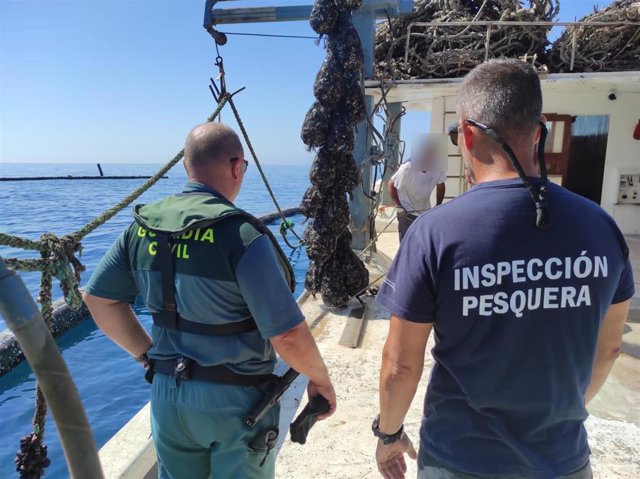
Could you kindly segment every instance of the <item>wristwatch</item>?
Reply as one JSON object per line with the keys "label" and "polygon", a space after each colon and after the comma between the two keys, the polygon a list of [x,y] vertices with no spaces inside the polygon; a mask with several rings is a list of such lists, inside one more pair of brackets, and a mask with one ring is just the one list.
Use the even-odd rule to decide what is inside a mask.
{"label": "wristwatch", "polygon": [[391,444],[400,440],[404,432],[404,426],[401,426],[399,430],[396,433],[389,435],[382,433],[379,429],[380,416],[379,415],[374,418],[372,425],[372,429],[374,436],[382,440],[385,445]]}
{"label": "wristwatch", "polygon": [[[145,352],[138,356],[134,358],[137,362],[141,363],[145,368],[146,369],[149,363],[148,350]],[[151,345],[149,348],[150,349]]]}

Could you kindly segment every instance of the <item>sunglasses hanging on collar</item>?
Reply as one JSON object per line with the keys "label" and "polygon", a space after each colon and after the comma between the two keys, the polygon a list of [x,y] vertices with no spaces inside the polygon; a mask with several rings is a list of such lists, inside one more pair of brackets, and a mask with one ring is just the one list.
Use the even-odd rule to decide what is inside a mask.
{"label": "sunglasses hanging on collar", "polygon": [[[541,131],[541,136],[538,145],[538,158],[540,169],[541,181],[539,185],[533,184],[529,179],[523,169],[515,154],[504,138],[498,134],[496,130],[473,119],[465,119],[463,121],[479,129],[502,147],[523,184],[527,188],[536,208],[536,227],[539,229],[546,229],[549,225],[550,221],[548,204],[546,198],[548,179],[544,151],[546,141],[547,131],[546,125],[540,121]],[[459,124],[455,123],[449,127],[448,133],[452,143],[458,147],[459,128]]]}

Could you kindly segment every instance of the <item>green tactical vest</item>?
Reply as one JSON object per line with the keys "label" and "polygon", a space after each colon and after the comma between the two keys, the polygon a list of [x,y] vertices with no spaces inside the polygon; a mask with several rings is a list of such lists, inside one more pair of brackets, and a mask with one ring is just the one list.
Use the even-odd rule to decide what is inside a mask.
{"label": "green tactical vest", "polygon": [[167,234],[171,237],[176,237],[193,230],[210,226],[233,216],[243,217],[261,233],[266,235],[271,241],[275,249],[291,291],[295,290],[295,277],[291,265],[271,231],[258,219],[249,213],[235,206],[226,200],[205,192],[194,192],[174,195],[148,205],[136,205],[134,209],[134,219],[140,226],[154,233]]}
{"label": "green tactical vest", "polygon": [[156,235],[157,253],[160,268],[163,310],[152,314],[154,324],[159,327],[202,335],[222,335],[239,334],[257,329],[253,317],[243,321],[216,325],[198,323],[182,318],[177,309],[175,294],[175,272],[171,250],[171,241],[193,230],[204,229],[231,217],[242,217],[259,232],[266,235],[271,241],[275,249],[291,291],[295,290],[295,279],[293,271],[285,255],[270,230],[258,219],[221,198],[205,192],[194,192],[175,195],[149,205],[139,205],[134,208],[134,217],[137,223],[147,231]]}

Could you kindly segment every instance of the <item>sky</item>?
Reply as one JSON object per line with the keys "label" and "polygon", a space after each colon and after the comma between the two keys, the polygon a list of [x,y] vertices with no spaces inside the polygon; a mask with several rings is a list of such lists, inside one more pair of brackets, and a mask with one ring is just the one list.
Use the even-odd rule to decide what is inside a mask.
{"label": "sky", "polygon": [[[214,42],[202,26],[205,0],[0,0],[0,162],[39,163],[97,162],[112,163],[164,163],[179,151],[189,130],[202,121],[216,108],[208,87],[209,77],[216,75]],[[287,39],[229,36],[229,43],[221,48],[227,73],[227,83],[230,90],[246,87],[236,98],[238,108],[258,153],[264,163],[281,164],[308,164],[311,158],[299,138],[300,126],[307,110],[313,101],[312,84],[324,56],[323,48],[311,39]],[[282,23],[231,25],[219,28],[225,31],[314,36],[306,21]],[[561,0],[560,20],[571,21],[592,11],[593,3],[583,0]],[[402,137],[409,138],[428,129],[428,113],[412,113],[403,119]],[[221,8],[252,6],[300,4],[304,1],[254,1],[219,2]],[[224,110],[223,120],[236,127],[229,110]]]}

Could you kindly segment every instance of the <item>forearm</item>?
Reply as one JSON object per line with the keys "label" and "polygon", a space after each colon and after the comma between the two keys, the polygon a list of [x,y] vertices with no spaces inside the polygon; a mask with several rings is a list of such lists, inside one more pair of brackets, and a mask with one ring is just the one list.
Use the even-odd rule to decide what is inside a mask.
{"label": "forearm", "polygon": [[98,327],[103,331],[103,333],[123,349],[133,356],[137,357],[146,352],[152,344],[151,338],[139,322],[128,303],[108,300],[94,296],[85,293],[84,299],[93,318]]}
{"label": "forearm", "polygon": [[615,351],[607,355],[597,356],[593,369],[590,383],[585,394],[585,404],[588,404],[598,393],[604,384],[618,356]]}
{"label": "forearm", "polygon": [[401,203],[398,195],[398,191],[393,182],[389,181],[388,185],[388,189],[389,195],[392,200],[396,206],[400,206]]}
{"label": "forearm", "polygon": [[399,430],[403,423],[407,412],[409,409],[416,392],[418,384],[422,374],[422,367],[423,361],[412,367],[399,365],[391,359],[385,348],[383,355],[383,360],[381,369],[380,384],[380,430],[387,434],[392,434]]}
{"label": "forearm", "polygon": [[624,327],[630,307],[630,299],[620,303],[612,304],[607,311],[600,326],[593,369],[590,383],[585,394],[585,404],[592,400],[597,394],[605,382],[615,362],[621,351]]}
{"label": "forearm", "polygon": [[289,366],[300,373],[308,377],[312,382],[322,385],[328,385],[331,383],[328,372],[316,343],[307,324],[304,321],[288,331],[272,338],[270,340],[276,351]]}

